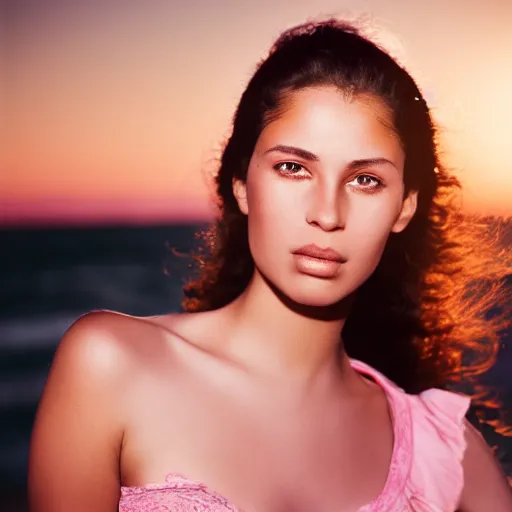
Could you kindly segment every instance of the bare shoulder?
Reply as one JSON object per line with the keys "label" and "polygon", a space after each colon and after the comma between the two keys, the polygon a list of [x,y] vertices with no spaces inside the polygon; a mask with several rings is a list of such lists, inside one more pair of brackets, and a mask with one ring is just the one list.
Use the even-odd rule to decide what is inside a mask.
{"label": "bare shoulder", "polygon": [[154,371],[156,365],[164,359],[166,371],[172,372],[174,367],[179,364],[180,358],[175,356],[182,350],[208,350],[217,336],[221,323],[215,312],[195,313],[175,313],[149,317],[136,317],[112,311],[95,311],[82,316],[68,329],[57,350],[54,365],[60,365],[60,359],[66,360],[65,366],[71,368],[76,363],[78,371],[86,371],[90,377],[95,376],[99,379],[121,379],[128,376],[131,382],[138,373],[148,369]]}
{"label": "bare shoulder", "polygon": [[[90,358],[90,362],[104,369],[110,368],[114,372],[128,368],[134,370],[133,365],[139,365],[145,363],[145,356],[169,350],[173,347],[173,341],[181,336],[174,331],[175,326],[179,329],[182,324],[186,325],[194,323],[191,315],[179,313],[148,317],[136,317],[112,311],[101,310],[88,313],[79,318],[67,331],[60,344],[58,351],[83,352]],[[110,362],[113,366],[109,367]]]}
{"label": "bare shoulder", "polygon": [[461,499],[460,508],[461,512],[486,512],[491,510],[495,512],[512,512],[512,493],[505,475],[496,459],[492,450],[478,430],[466,421],[465,428],[465,436],[467,447],[463,461],[464,481],[464,487]]}
{"label": "bare shoulder", "polygon": [[40,402],[32,434],[29,464],[29,495],[32,511],[89,510],[115,510],[119,496],[119,458],[130,405],[130,387],[136,385],[138,373],[146,361],[153,359],[155,351],[162,350],[165,344],[158,339],[159,328],[152,322],[112,312],[101,311],[87,314],[77,320],[64,335],[57,349]]}
{"label": "bare shoulder", "polygon": [[57,357],[66,357],[72,359],[77,356],[82,363],[87,362],[99,371],[104,370],[113,376],[118,375],[125,369],[134,370],[133,365],[137,364],[138,358],[144,351],[154,349],[159,344],[158,325],[150,319],[135,317],[111,311],[93,311],[79,318],[66,332],[57,350]]}
{"label": "bare shoulder", "polygon": [[67,330],[58,347],[54,364],[59,363],[61,358],[72,365],[79,362],[81,367],[87,366],[87,372],[92,370],[96,372],[108,371],[108,373],[117,374],[123,370],[123,366],[129,363],[130,346],[129,341],[131,337],[125,338],[123,334],[135,320],[117,313],[105,311],[98,311],[89,313],[81,317]]}

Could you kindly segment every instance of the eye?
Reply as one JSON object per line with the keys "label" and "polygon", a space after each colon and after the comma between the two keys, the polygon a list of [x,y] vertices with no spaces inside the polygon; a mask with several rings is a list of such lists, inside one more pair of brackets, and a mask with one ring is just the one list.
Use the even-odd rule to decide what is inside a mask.
{"label": "eye", "polygon": [[304,178],[308,176],[307,170],[301,165],[294,162],[286,162],[282,162],[274,166],[274,168],[279,174],[296,178]]}
{"label": "eye", "polygon": [[349,184],[363,190],[375,190],[381,188],[383,185],[383,181],[371,175],[367,174],[360,174],[353,179]]}

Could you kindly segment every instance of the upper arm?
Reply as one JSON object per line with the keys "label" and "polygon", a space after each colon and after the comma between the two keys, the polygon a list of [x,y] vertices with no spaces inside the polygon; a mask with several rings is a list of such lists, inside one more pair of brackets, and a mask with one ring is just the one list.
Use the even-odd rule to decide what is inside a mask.
{"label": "upper arm", "polygon": [[31,441],[28,483],[31,512],[48,512],[81,511],[110,512],[117,510],[120,490],[118,462],[122,435],[122,420],[121,403],[124,363],[122,346],[109,329],[112,319],[110,313],[93,313],[79,319],[64,336],[57,350],[39,406]]}
{"label": "upper arm", "polygon": [[464,485],[460,503],[460,511],[465,512],[512,512],[512,494],[508,482],[493,453],[482,436],[468,421],[465,430],[466,434],[467,448],[463,461]]}

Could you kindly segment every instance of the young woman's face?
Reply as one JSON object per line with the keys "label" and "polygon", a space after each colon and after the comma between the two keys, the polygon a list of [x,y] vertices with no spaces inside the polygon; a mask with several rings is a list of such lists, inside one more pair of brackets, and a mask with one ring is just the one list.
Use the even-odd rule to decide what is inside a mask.
{"label": "young woman's face", "polygon": [[283,113],[264,128],[256,144],[249,166],[246,183],[234,183],[234,190],[242,212],[248,215],[249,243],[257,271],[290,299],[303,305],[320,306],[333,305],[354,291],[375,271],[390,233],[401,231],[413,215],[416,207],[416,194],[412,193],[404,200],[403,170],[405,156],[399,140],[392,128],[391,114],[381,101],[371,96],[360,96],[349,99],[333,87],[306,88],[288,96]]}

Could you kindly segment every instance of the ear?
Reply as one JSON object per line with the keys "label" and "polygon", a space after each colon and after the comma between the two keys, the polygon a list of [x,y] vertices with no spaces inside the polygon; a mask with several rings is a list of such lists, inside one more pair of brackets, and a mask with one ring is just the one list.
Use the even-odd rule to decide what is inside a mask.
{"label": "ear", "polygon": [[403,201],[402,206],[400,213],[391,230],[391,231],[395,233],[399,233],[403,231],[409,223],[416,211],[417,207],[417,203],[418,191],[411,191]]}
{"label": "ear", "polygon": [[241,180],[234,178],[232,183],[233,191],[235,197],[237,201],[239,208],[243,214],[247,215],[248,211],[247,190],[246,183]]}

